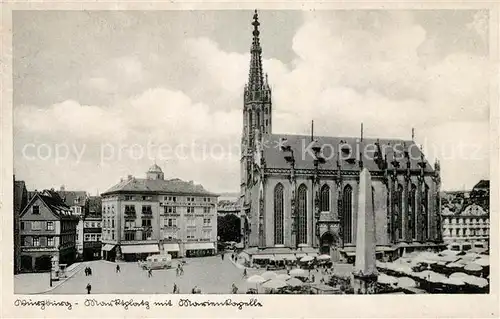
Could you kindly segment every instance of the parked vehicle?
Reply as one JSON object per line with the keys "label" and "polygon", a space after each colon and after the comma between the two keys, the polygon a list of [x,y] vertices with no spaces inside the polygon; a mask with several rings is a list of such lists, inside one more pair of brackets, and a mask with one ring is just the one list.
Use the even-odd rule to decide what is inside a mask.
{"label": "parked vehicle", "polygon": [[166,254],[164,255],[152,255],[148,257],[147,257],[146,261],[141,264],[143,269],[165,269],[172,268],[172,258],[170,254]]}

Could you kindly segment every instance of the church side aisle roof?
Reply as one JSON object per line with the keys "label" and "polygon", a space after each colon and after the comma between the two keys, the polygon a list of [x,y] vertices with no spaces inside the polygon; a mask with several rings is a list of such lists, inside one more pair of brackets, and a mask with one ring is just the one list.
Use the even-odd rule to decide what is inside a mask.
{"label": "church side aisle roof", "polygon": [[[410,157],[410,168],[413,170],[420,169],[421,151],[417,144],[412,140],[364,138],[362,143],[358,137],[339,137],[315,136],[314,139],[318,141],[319,145],[327,145],[323,147],[323,156],[326,160],[326,164],[320,164],[319,168],[333,170],[337,169],[337,160],[339,151],[342,156],[341,166],[343,170],[359,170],[359,164],[360,152],[364,153],[363,156],[363,166],[370,171],[380,171],[381,169],[377,163],[375,154],[377,149],[376,145],[377,141],[382,149],[383,148],[382,154],[387,154],[387,160],[389,163],[389,169],[393,168],[391,163],[395,157],[398,159],[400,169],[406,169],[406,160],[404,156],[404,150],[408,150]],[[314,169],[313,157],[311,153],[307,152],[307,148],[311,141],[311,136],[305,135],[271,134],[267,134],[263,136],[263,153],[267,168],[289,168],[290,166],[283,157],[287,154],[281,150],[280,145],[289,145],[293,149],[296,169]],[[433,168],[424,157],[426,165],[425,172],[434,172]],[[349,157],[353,157],[357,160],[348,160]],[[350,145],[346,147],[338,146],[345,144]],[[343,149],[350,150],[350,152],[345,152]]]}

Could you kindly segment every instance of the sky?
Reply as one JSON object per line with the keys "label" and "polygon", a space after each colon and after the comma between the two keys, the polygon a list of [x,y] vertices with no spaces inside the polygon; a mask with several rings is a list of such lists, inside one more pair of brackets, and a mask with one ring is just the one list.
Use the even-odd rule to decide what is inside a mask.
{"label": "sky", "polygon": [[[191,180],[214,192],[234,192],[239,190],[240,141],[242,129],[243,87],[248,79],[253,11],[14,11],[13,16],[14,156],[16,179],[25,180],[29,189],[58,188],[63,185],[70,190],[85,190],[92,194],[105,191],[128,175],[142,177],[154,162],[161,166],[167,178]],[[364,136],[411,139],[411,128],[415,128],[415,141],[422,146],[430,163],[439,158],[441,165],[442,190],[469,189],[481,179],[489,178],[489,81],[488,12],[477,10],[337,10],[333,11],[263,11],[259,13],[264,71],[268,73],[273,95],[273,133],[309,134],[312,119],[316,135],[360,136],[360,122],[364,127]]]}

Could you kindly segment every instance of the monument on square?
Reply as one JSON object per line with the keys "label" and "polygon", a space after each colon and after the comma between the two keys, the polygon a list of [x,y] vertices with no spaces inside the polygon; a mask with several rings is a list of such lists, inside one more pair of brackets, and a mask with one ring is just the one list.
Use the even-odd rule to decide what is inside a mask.
{"label": "monument on square", "polygon": [[377,281],[378,273],[376,267],[376,254],[375,219],[374,213],[372,187],[371,184],[371,175],[365,167],[360,173],[357,223],[356,254],[355,265],[353,275],[353,286],[355,294],[371,294],[375,293],[375,286]]}

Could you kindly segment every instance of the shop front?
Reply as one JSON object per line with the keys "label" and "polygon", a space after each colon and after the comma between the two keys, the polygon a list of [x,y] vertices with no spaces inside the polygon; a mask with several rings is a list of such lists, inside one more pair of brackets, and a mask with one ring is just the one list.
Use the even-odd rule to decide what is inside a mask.
{"label": "shop front", "polygon": [[147,257],[155,254],[159,254],[160,252],[158,244],[143,244],[139,245],[121,245],[121,249],[124,261],[131,261],[146,260]]}
{"label": "shop front", "polygon": [[104,244],[106,245],[102,246],[102,257],[104,260],[111,261],[115,261],[116,255],[116,245],[112,244]]}
{"label": "shop front", "polygon": [[186,257],[198,257],[211,256],[215,254],[215,247],[214,243],[186,243],[184,246]]}
{"label": "shop front", "polygon": [[180,249],[179,244],[175,243],[164,243],[163,246],[163,252],[166,254],[170,254],[172,258],[178,258],[180,255]]}

